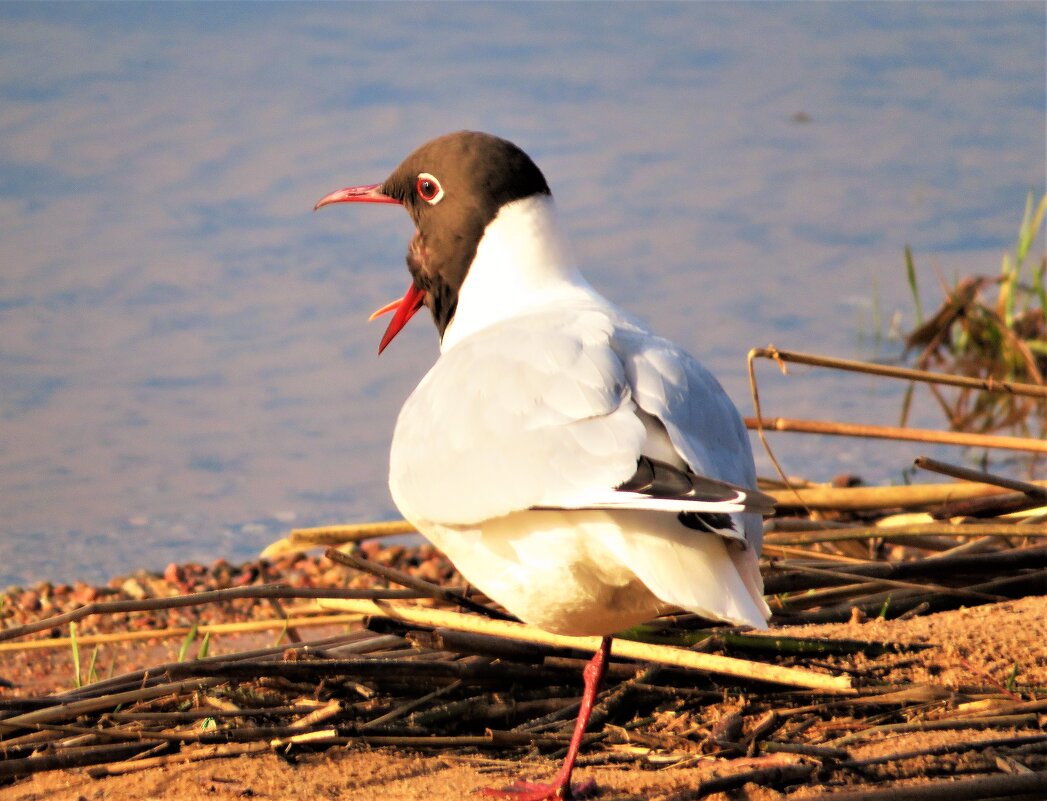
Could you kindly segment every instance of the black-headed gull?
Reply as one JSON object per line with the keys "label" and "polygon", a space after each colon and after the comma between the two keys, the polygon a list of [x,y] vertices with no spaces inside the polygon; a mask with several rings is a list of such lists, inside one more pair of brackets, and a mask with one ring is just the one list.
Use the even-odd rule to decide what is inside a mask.
{"label": "black-headed gull", "polygon": [[404,404],[397,421],[391,449],[390,490],[401,513],[449,556],[466,579],[522,620],[556,633],[603,636],[602,645],[585,672],[585,693],[568,756],[551,784],[521,783],[492,794],[530,801],[571,796],[571,771],[610,648],[610,635],[677,607],[736,624],[764,627],[768,617],[757,560],[770,499],[757,491],[751,447],[740,415],[714,377],[680,347],[658,336],[596,292],[580,274],[562,231],[547,182],[533,161],[514,144],[484,133],[459,132],[432,140],[411,154],[382,184],[351,187],[326,195],[315,207],[342,202],[396,203],[405,207],[417,226],[406,256],[412,280],[403,298],[378,311],[395,311],[379,347],[380,353],[422,305],[428,306],[441,338],[441,356]]}

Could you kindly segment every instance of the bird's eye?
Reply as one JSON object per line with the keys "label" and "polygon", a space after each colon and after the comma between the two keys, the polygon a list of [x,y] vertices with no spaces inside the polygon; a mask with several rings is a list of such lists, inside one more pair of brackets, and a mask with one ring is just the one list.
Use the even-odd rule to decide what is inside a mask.
{"label": "bird's eye", "polygon": [[430,174],[426,173],[422,173],[418,177],[416,186],[419,196],[430,205],[434,205],[441,200],[444,194],[443,190],[436,178]]}

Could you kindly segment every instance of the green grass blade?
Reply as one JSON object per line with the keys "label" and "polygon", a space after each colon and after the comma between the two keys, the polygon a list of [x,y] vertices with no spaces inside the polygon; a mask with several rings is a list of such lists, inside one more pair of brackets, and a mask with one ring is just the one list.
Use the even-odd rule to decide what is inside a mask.
{"label": "green grass blade", "polygon": [[87,672],[87,683],[92,684],[98,681],[96,667],[99,650],[98,645],[93,649]]}
{"label": "green grass blade", "polygon": [[81,678],[81,666],[79,648],[76,632],[76,626],[75,622],[70,622],[69,627],[73,666],[74,672],[74,687],[79,689],[82,685]]}
{"label": "green grass blade", "polygon": [[1039,301],[1041,310],[1047,317],[1047,288],[1045,288],[1045,272],[1047,272],[1047,259],[1045,259],[1037,269],[1033,270],[1033,278],[1032,291]]}
{"label": "green grass blade", "polygon": [[178,653],[177,660],[180,663],[185,661],[190,646],[197,636],[197,624],[194,623],[183,640]]}
{"label": "green grass blade", "polygon": [[1025,212],[1019,234],[1019,238],[1016,250],[1016,260],[1019,266],[1023,263],[1034,241],[1043,221],[1044,215],[1047,210],[1047,193],[1042,197],[1034,213],[1032,209],[1033,195],[1030,191],[1028,197]]}
{"label": "green grass blade", "polygon": [[888,595],[883,604],[878,617],[881,619],[886,619],[887,612],[889,608],[892,599],[892,595]]}
{"label": "green grass blade", "polygon": [[916,321],[917,326],[922,325],[924,320],[922,305],[911,248],[908,244],[904,249],[907,276],[909,285],[913,296],[915,309]]}

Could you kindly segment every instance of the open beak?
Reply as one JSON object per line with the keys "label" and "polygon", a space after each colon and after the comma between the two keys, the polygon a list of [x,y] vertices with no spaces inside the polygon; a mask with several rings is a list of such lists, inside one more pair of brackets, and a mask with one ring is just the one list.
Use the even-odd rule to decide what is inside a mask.
{"label": "open beak", "polygon": [[[375,311],[368,319],[372,320],[388,312],[396,311],[387,328],[380,342],[379,355],[424,303],[425,293],[412,283],[408,288],[402,299],[390,303]],[[400,205],[400,201],[381,192],[381,184],[343,188],[331,193],[320,199],[314,206],[314,211],[329,204],[348,202],[383,203]]]}
{"label": "open beak", "polygon": [[425,293],[412,282],[409,286],[402,299],[390,303],[377,310],[370,316],[369,321],[389,311],[395,311],[394,315],[380,341],[378,352],[379,356],[396,335],[400,332],[410,319],[424,304]]}

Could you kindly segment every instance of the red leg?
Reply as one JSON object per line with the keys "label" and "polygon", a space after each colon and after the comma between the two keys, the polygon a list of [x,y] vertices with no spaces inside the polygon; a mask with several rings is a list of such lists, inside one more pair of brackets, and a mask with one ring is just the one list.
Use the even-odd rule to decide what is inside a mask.
{"label": "red leg", "polygon": [[589,782],[572,788],[570,781],[574,766],[602,678],[605,673],[612,637],[604,637],[599,648],[583,671],[584,690],[577,719],[564,763],[550,784],[519,781],[502,790],[486,788],[479,792],[484,796],[523,801],[552,801],[581,797],[595,790],[595,783]]}

